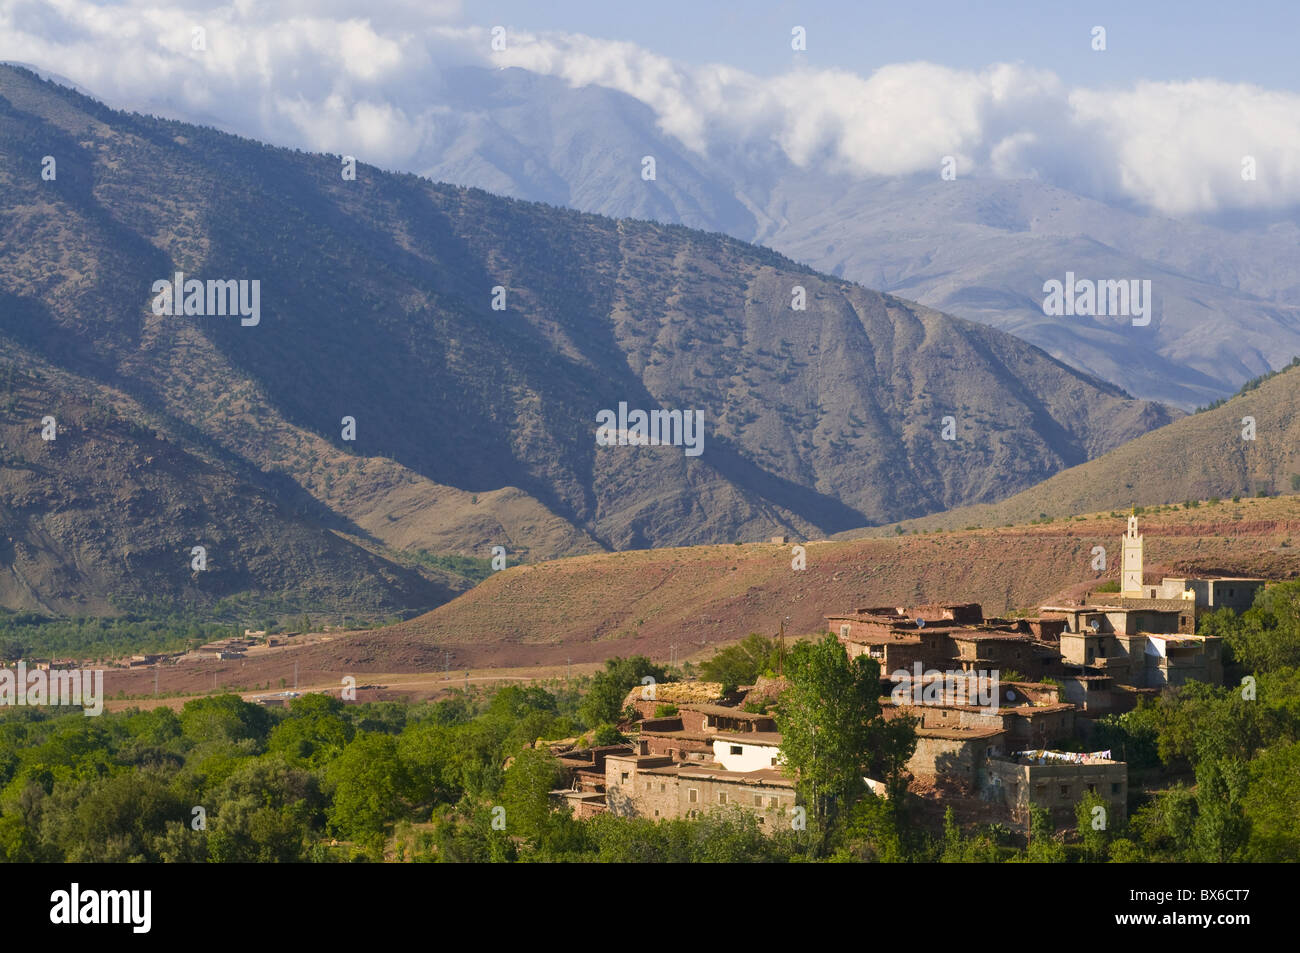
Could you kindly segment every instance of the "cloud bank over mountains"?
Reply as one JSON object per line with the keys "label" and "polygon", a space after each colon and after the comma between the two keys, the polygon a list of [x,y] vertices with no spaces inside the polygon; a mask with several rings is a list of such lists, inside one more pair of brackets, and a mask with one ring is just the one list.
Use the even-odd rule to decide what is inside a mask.
{"label": "cloud bank over mountains", "polygon": [[[491,27],[470,25],[460,3],[375,0],[363,20],[342,0],[193,2],[165,7],[140,0],[105,5],[82,0],[0,0],[0,59],[25,63],[76,82],[111,105],[212,124],[247,136],[316,151],[351,154],[380,166],[417,172],[455,124],[439,96],[445,69],[469,65],[523,68],[577,85],[598,84],[632,95],[652,108],[662,130],[699,155],[779,148],[791,164],[807,170],[864,177],[938,174],[944,156],[954,157],[958,176],[1035,179],[1088,196],[1185,218],[1239,212],[1272,215],[1300,206],[1300,95],[1211,79],[1142,82],[1128,88],[1094,89],[1067,86],[1053,72],[1022,64],[995,64],[974,72],[923,62],[890,64],[867,75],[818,68],[812,52],[805,67],[765,78],[723,65],[687,66],[630,43],[573,34],[506,30],[504,50],[493,50]],[[1255,179],[1242,178],[1243,162],[1252,161]],[[204,49],[194,49],[199,28]]]}

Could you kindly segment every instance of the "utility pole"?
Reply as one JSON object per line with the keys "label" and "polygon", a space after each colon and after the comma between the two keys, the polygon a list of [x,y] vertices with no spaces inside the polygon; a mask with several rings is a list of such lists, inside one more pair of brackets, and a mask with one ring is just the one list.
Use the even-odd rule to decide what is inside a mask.
{"label": "utility pole", "polygon": [[785,651],[784,634],[785,636],[785,623],[786,619],[783,618],[780,624],[778,639],[778,644],[777,673],[778,677],[783,677],[783,662]]}

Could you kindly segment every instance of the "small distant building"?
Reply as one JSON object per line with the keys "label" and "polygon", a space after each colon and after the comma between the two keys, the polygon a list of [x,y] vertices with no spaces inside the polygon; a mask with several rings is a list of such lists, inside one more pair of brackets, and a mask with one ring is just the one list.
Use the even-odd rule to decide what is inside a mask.
{"label": "small distant building", "polygon": [[986,766],[989,782],[987,790],[989,795],[1005,804],[1019,823],[1028,825],[1030,805],[1045,808],[1056,826],[1072,826],[1076,823],[1075,808],[1079,801],[1089,793],[1098,794],[1106,803],[1109,810],[1108,825],[1122,822],[1127,816],[1127,764],[1112,760],[1107,751],[1087,755],[1047,750],[1041,750],[990,758]]}
{"label": "small distant building", "polygon": [[742,733],[719,733],[714,736],[712,743],[713,760],[727,771],[746,772],[778,767],[780,758],[781,735],[776,732],[746,732]]}
{"label": "small distant building", "polygon": [[996,727],[954,727],[918,727],[916,748],[907,765],[907,770],[916,778],[925,783],[943,787],[949,786],[973,792],[985,786],[987,782],[986,766],[990,757],[1003,751],[1006,741],[1006,732]]}
{"label": "small distant building", "polygon": [[712,809],[735,807],[755,813],[763,827],[773,831],[795,805],[794,781],[777,768],[746,772],[732,772],[718,766],[694,766],[677,763],[665,756],[623,755],[606,759],[606,797],[608,812],[621,816],[666,819],[693,817]]}
{"label": "small distant building", "polygon": [[678,704],[673,706],[678,710],[674,715],[657,717],[656,713],[666,705],[663,700],[647,700],[638,698],[628,702],[642,718],[653,721],[657,727],[665,729],[670,721],[678,723],[677,730],[699,733],[715,731],[774,731],[776,726],[774,717],[768,714],[747,712],[739,708],[713,704]]}
{"label": "small distant building", "polygon": [[1267,583],[1264,579],[1253,577],[1166,577],[1157,585],[1148,585],[1144,579],[1144,541],[1138,530],[1138,521],[1135,514],[1128,518],[1127,532],[1123,538],[1120,601],[1122,605],[1160,601],[1168,602],[1176,600],[1190,602],[1196,615],[1226,607],[1239,613],[1251,607],[1257,594]]}

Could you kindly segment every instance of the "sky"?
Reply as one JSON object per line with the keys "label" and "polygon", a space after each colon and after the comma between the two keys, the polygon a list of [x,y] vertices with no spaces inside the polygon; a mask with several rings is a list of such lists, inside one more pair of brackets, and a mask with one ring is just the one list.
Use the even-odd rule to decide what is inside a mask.
{"label": "sky", "polygon": [[[1058,0],[1009,0],[881,3],[877,0],[836,0],[832,2],[736,2],[732,0],[656,0],[652,3],[568,0],[540,4],[533,0],[488,0],[464,5],[467,20],[486,27],[496,24],[579,33],[633,42],[693,66],[719,61],[765,77],[789,69],[797,58],[788,47],[791,26],[805,26],[809,45],[802,59],[811,66],[867,72],[890,63],[925,60],[974,71],[994,62],[1018,62],[1052,70],[1068,84],[1129,85],[1138,80],[1209,78],[1300,91],[1300,70],[1296,63],[1296,42],[1300,34],[1300,3],[1290,0],[1229,2],[1200,0],[1127,0],[1083,3]],[[1107,29],[1107,50],[1100,56],[1091,49],[1091,29],[1099,24]]]}
{"label": "sky", "polygon": [[[109,104],[211,125],[279,145],[356,156],[382,167],[416,172],[450,126],[439,93],[443,71],[454,66],[517,67],[561,78],[571,85],[605,85],[647,103],[663,131],[706,158],[736,146],[777,146],[801,169],[862,176],[931,174],[951,155],[960,174],[1044,180],[1095,198],[1128,202],[1174,217],[1290,214],[1300,206],[1300,71],[1295,68],[1300,2],[1170,3],[817,3],[656,0],[652,3],[501,0],[193,0],[167,5],[151,0],[0,0],[0,57],[68,78]],[[791,49],[792,27],[805,27],[807,50]],[[493,29],[504,26],[501,48],[493,48]]]}

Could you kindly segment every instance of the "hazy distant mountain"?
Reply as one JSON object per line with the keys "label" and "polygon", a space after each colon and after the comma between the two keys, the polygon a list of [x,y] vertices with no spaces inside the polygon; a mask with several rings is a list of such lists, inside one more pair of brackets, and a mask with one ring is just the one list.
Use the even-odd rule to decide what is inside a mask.
{"label": "hazy distant mountain", "polygon": [[[0,495],[6,601],[56,576],[135,595],[215,599],[243,592],[265,597],[307,586],[364,590],[370,608],[436,603],[447,582],[402,562],[412,550],[487,556],[503,545],[511,562],[613,548],[755,539],[780,531],[815,535],[1003,497],[1171,420],[1171,413],[1069,369],[1019,339],[808,270],[766,249],[675,226],[619,221],[361,168],[345,182],[338,158],[277,149],[194,126],[119,113],[20,71],[0,68],[0,372],[14,382],[0,399],[5,459]],[[705,424],[703,454],[690,457],[682,447],[596,446],[596,414],[626,401],[631,408],[701,410]],[[153,313],[153,284],[179,271],[193,278],[260,280],[260,321]],[[187,543],[218,538],[213,563],[240,569],[223,580],[190,572]],[[123,478],[146,456],[169,476],[131,489]],[[51,444],[40,438],[45,413],[76,421]],[[103,439],[95,420],[121,420],[129,439]],[[102,406],[109,417],[56,408],[63,393],[78,406]],[[57,179],[41,179],[43,156],[57,156]],[[807,310],[791,310],[794,286],[806,288]],[[343,440],[344,417],[355,419],[356,441]],[[498,287],[506,310],[491,307]]]}
{"label": "hazy distant mountain", "polygon": [[[937,158],[933,177],[866,180],[801,172],[776,149],[741,148],[703,158],[659,131],[653,110],[633,97],[601,87],[572,88],[562,80],[513,69],[465,68],[449,71],[437,101],[448,112],[419,161],[421,172],[440,180],[609,215],[647,218],[718,231],[767,245],[818,269],[1015,333],[1070,364],[1143,396],[1191,408],[1232,393],[1246,380],[1285,364],[1300,351],[1300,228],[1294,220],[1253,227],[1199,225],[1107,205],[1040,182],[966,178],[942,182]],[[1151,279],[1156,308],[1149,327],[1134,327],[1128,317],[1044,316],[1042,284],[1069,272],[1086,279]],[[641,178],[643,155],[656,158],[656,180]]]}
{"label": "hazy distant mountain", "polygon": [[[974,526],[997,527],[1049,517],[1058,518],[1106,510],[1127,512],[1130,507],[1172,503],[1199,506],[1199,501],[1296,493],[1300,485],[1300,365],[1292,365],[1208,411],[1190,415],[994,504],[964,507],[908,522],[903,529],[918,532]],[[1286,524],[1277,540],[1284,551],[1290,543]],[[883,529],[846,532],[845,537],[879,534]],[[1235,535],[1241,526],[1225,525],[1222,532]]]}

